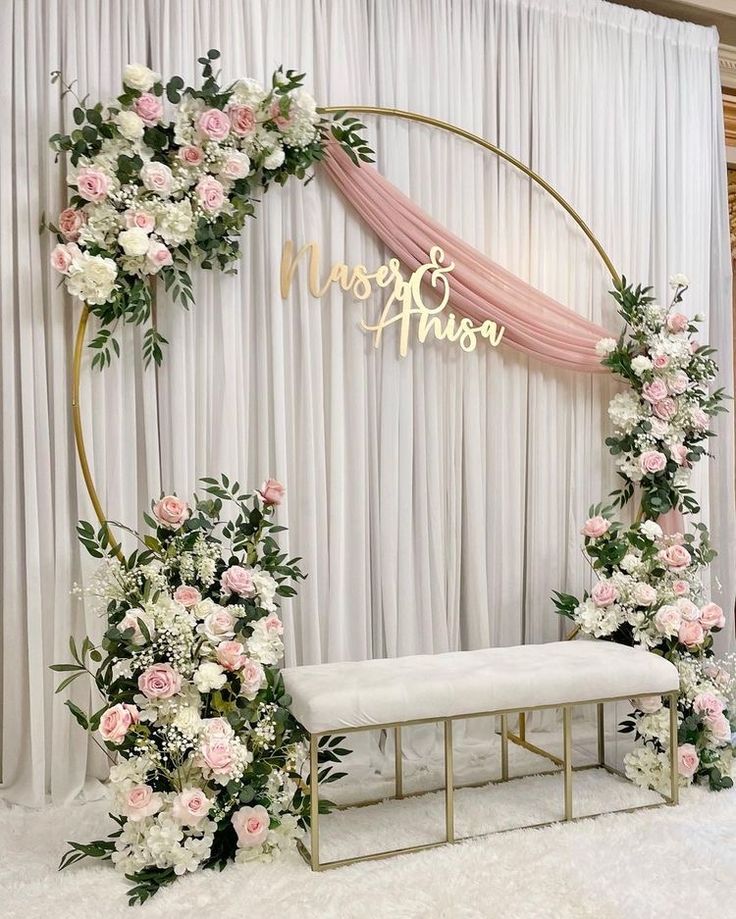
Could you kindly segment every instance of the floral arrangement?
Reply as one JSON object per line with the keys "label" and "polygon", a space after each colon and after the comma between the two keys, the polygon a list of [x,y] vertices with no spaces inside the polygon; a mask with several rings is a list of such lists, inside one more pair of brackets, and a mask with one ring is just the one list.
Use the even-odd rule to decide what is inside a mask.
{"label": "floral arrangement", "polygon": [[[309,795],[300,775],[307,756],[301,728],[291,715],[278,666],[284,652],[277,600],[295,595],[294,583],[304,577],[297,558],[288,558],[279,548],[275,535],[284,529],[273,522],[273,513],[284,497],[284,486],[271,478],[254,494],[242,494],[238,481],[203,479],[204,497],[195,496],[193,507],[172,494],[152,503],[152,513],[144,518],[155,534],[135,535],[142,545],[127,557],[111,544],[106,526],[97,532],[85,521],[77,527],[81,541],[93,556],[104,559],[92,592],[103,601],[106,629],[99,647],[85,637],[80,647],[71,639],[72,662],[51,667],[67,674],[56,692],[88,673],[104,701],[101,709],[87,714],[70,700],[65,702],[80,725],[94,735],[113,763],[110,772],[111,816],[117,826],[108,839],[86,843],[72,842],[59,867],[64,868],[85,857],[108,859],[133,883],[129,902],[143,901],[180,875],[207,867],[222,867],[230,860],[267,859],[290,845],[309,820]],[[333,739],[320,750],[320,781],[333,781],[342,774],[330,770],[346,751]],[[223,507],[235,508],[227,520]]]}
{"label": "floral arrangement", "polygon": [[[679,309],[688,280],[680,274],[671,280],[674,296],[669,309],[656,304],[646,289],[623,284],[613,292],[626,327],[619,339],[604,339],[597,344],[602,363],[630,386],[628,392],[615,394],[608,408],[615,433],[605,441],[616,460],[622,486],[611,494],[612,502],[593,507],[583,527],[584,551],[597,578],[593,588],[580,599],[558,592],[554,601],[559,613],[573,620],[585,634],[644,647],[673,661],[680,674],[678,753],[681,784],[705,780],[713,790],[731,787],[735,753],[736,681],[733,674],[713,660],[713,634],[726,625],[722,608],[707,598],[699,572],[715,558],[705,523],[697,522],[692,533],[666,534],[657,519],[669,512],[697,513],[700,509],[689,483],[692,466],[707,454],[710,418],[725,409],[723,389],[708,390],[718,371],[711,348],[696,343],[698,317],[690,321]],[[620,728],[635,735],[637,746],[625,759],[626,774],[638,784],[666,792],[669,782],[668,738],[669,713],[660,696],[633,699],[634,710]],[[637,489],[641,497],[640,510],[632,526],[615,520],[615,513],[632,499]]]}
{"label": "floral arrangement", "polygon": [[[196,261],[202,268],[234,271],[246,218],[255,215],[255,200],[274,183],[283,185],[292,176],[305,181],[312,166],[324,158],[327,139],[331,134],[355,161],[372,162],[372,152],[359,133],[365,126],[342,111],[332,121],[319,116],[314,98],[303,89],[304,74],[277,69],[267,90],[250,78],[221,86],[213,68],[220,54],[215,48],[202,58],[202,87],[185,86],[182,78],[174,75],[165,85],[160,75],[138,63],[125,67],[122,92],[113,103],[89,105],[86,97],[72,110],[76,128],[69,134],[54,134],[49,141],[57,154],[68,154],[73,168],[67,180],[74,192],[55,224],[48,224],[58,241],[51,255],[52,266],[62,275],[69,294],[84,301],[100,322],[100,331],[89,345],[95,352],[93,365],[103,369],[120,350],[113,334],[119,322],[145,323],[151,319],[152,279],[160,275],[172,298],[187,308],[194,302],[189,266]],[[160,363],[165,340],[151,324],[144,337],[144,361]],[[51,80],[61,81],[61,72],[55,71]],[[62,83],[64,95],[75,92]]]}

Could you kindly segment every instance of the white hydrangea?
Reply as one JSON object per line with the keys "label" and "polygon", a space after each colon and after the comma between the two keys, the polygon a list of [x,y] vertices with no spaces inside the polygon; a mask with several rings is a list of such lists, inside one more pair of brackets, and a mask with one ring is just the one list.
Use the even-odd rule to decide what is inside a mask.
{"label": "white hydrangea", "polygon": [[615,427],[625,433],[630,433],[637,424],[642,419],[642,408],[639,400],[632,392],[616,393],[609,404],[608,413],[610,418]]}
{"label": "white hydrangea", "polygon": [[247,649],[249,656],[261,664],[270,665],[275,665],[282,659],[284,648],[283,643],[279,635],[269,631],[265,624],[265,618],[254,622],[252,635],[247,639]]}
{"label": "white hydrangea", "polygon": [[276,591],[278,586],[276,581],[269,573],[257,568],[252,571],[252,578],[255,589],[258,596],[260,606],[267,611],[272,612],[276,610],[277,606],[275,602]]}
{"label": "white hydrangea", "polygon": [[607,636],[615,632],[620,624],[620,607],[614,604],[608,607],[597,607],[592,600],[588,599],[575,610],[575,617],[584,632],[598,638]]}
{"label": "white hydrangea", "polygon": [[659,711],[652,713],[645,713],[639,716],[636,720],[636,726],[640,735],[646,739],[657,739],[663,741],[669,737],[669,709],[663,707]]}
{"label": "white hydrangea", "polygon": [[156,221],[157,231],[167,245],[174,248],[194,238],[194,217],[190,200],[186,198],[180,201],[162,203],[156,210]]}
{"label": "white hydrangea", "polygon": [[70,294],[91,305],[102,305],[110,299],[117,279],[117,267],[115,261],[111,259],[82,252],[74,258],[68,272],[67,279],[67,287]]}
{"label": "white hydrangea", "polygon": [[650,539],[655,540],[661,538],[663,534],[661,527],[653,520],[646,520],[640,525],[640,531]]}
{"label": "white hydrangea", "polygon": [[655,752],[650,746],[641,746],[630,752],[625,756],[624,761],[625,772],[628,778],[637,785],[643,788],[653,788],[664,794],[669,793],[670,775],[669,762],[666,754]]}
{"label": "white hydrangea", "polygon": [[598,341],[595,346],[595,350],[597,355],[602,358],[610,354],[616,349],[617,345],[616,339],[609,337],[603,338]]}

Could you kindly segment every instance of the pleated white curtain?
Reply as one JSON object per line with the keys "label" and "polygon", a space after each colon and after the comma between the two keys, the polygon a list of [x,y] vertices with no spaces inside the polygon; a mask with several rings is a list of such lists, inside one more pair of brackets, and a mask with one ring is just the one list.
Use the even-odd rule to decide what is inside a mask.
{"label": "pleated white curtain", "polygon": [[[197,56],[213,46],[222,50],[223,76],[265,79],[279,63],[306,71],[311,89],[322,104],[367,103],[411,109],[451,121],[498,143],[550,180],[586,218],[626,277],[653,283],[664,298],[670,273],[685,272],[693,284],[687,308],[707,315],[707,335],[720,348],[724,384],[733,386],[725,177],[715,32],[591,0],[408,0],[399,4],[364,0],[8,0],[0,9],[3,108],[9,116],[0,138],[2,477],[2,788],[6,798],[27,803],[70,799],[103,766],[54,693],[48,664],[65,659],[69,631],[99,635],[102,623],[70,588],[88,583],[92,568],[74,543],[74,520],[93,515],[75,464],[68,397],[72,340],[80,306],[62,295],[48,266],[49,239],[37,233],[42,211],[55,215],[64,203],[63,171],[45,146],[48,134],[70,126],[71,105],[48,80],[56,68],[94,99],[116,95],[122,66],[132,59],[193,80]],[[104,374],[83,373],[84,424],[100,494],[110,517],[134,523],[149,497],[163,488],[188,494],[198,476],[225,471],[254,486],[271,473],[287,483],[288,548],[303,555],[310,577],[286,611],[288,662],[312,662],[558,639],[563,629],[548,600],[553,588],[580,590],[590,579],[579,549],[581,517],[615,482],[603,441],[611,382],[536,365],[502,348],[465,354],[446,344],[414,345],[402,361],[390,332],[378,351],[359,327],[364,307],[337,293],[315,302],[298,281],[284,303],[277,287],[283,241],[319,241],[326,260],[378,265],[387,255],[322,178],[309,185],[270,190],[245,238],[239,276],[195,275],[197,307],[186,315],[160,298],[160,327],[171,343],[159,375],[140,366],[138,334],[124,330],[122,359]],[[515,171],[451,136],[395,120],[367,120],[380,169],[417,203],[481,250],[581,313],[616,329],[605,269],[568,217]],[[704,513],[722,553],[713,596],[730,609],[734,594],[733,437],[727,420],[715,445],[719,463],[698,473]],[[90,695],[79,684],[74,698],[85,705]]]}

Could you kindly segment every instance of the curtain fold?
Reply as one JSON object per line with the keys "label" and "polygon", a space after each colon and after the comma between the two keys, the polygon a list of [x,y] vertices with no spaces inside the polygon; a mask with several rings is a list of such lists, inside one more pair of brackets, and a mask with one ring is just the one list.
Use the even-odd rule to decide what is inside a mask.
{"label": "curtain fold", "polygon": [[[725,175],[715,32],[592,0],[162,0],[8,0],[0,5],[0,86],[8,122],[0,137],[0,384],[2,667],[2,796],[29,804],[73,799],[105,766],[54,692],[50,663],[67,659],[69,632],[100,637],[102,621],[86,593],[94,567],[75,543],[74,523],[93,516],[76,464],[69,406],[70,358],[79,305],[65,297],[48,265],[51,240],[37,232],[42,212],[53,219],[65,204],[64,165],[54,164],[46,137],[72,127],[72,106],[48,77],[56,68],[93,100],[116,96],[124,64],[133,59],[193,81],[201,53],[219,47],[224,81],[247,75],[264,81],[279,64],[306,72],[310,89],[322,105],[371,104],[415,110],[456,124],[490,139],[545,177],[583,215],[622,272],[666,295],[668,276],[680,270],[692,280],[686,309],[707,315],[705,334],[720,351],[723,386],[733,392]],[[159,374],[141,367],[138,330],[122,329],[122,358],[100,375],[83,366],[83,420],[96,480],[109,517],[132,524],[159,488],[188,495],[198,476],[225,471],[254,486],[270,473],[286,482],[287,548],[303,556],[309,577],[285,611],[289,664],[553,640],[565,630],[548,602],[552,589],[578,591],[590,583],[578,535],[584,512],[616,483],[604,440],[612,384],[606,375],[574,374],[501,346],[463,354],[443,341],[412,346],[403,360],[390,333],[378,351],[360,328],[364,308],[335,290],[317,302],[297,283],[286,302],[279,297],[279,267],[283,242],[318,240],[328,259],[377,267],[391,253],[324,179],[269,190],[245,235],[237,277],[194,271],[196,307],[185,314],[159,291],[159,327],[170,343]],[[596,326],[617,328],[607,277],[593,249],[560,209],[516,171],[461,140],[421,126],[367,117],[368,133],[386,179],[456,237]],[[731,610],[734,596],[733,428],[722,420],[713,464],[701,463],[696,484],[720,554],[712,577],[714,599]],[[100,705],[80,680],[71,696],[80,706]]]}

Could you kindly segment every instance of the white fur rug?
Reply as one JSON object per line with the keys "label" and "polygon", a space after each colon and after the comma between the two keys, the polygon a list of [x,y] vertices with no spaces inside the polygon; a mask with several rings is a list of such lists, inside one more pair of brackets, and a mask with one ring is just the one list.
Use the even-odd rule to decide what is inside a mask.
{"label": "white fur rug", "polygon": [[[126,883],[107,863],[84,862],[58,875],[55,870],[66,839],[86,840],[103,833],[108,825],[103,802],[33,811],[15,807],[0,807],[0,914],[7,919],[105,919],[124,916],[231,919],[302,919],[313,916],[328,919],[470,919],[499,916],[526,919],[652,919],[696,915],[705,919],[736,916],[733,883],[736,872],[736,792],[713,794],[697,789],[684,793],[681,806],[605,817],[542,829],[520,830],[423,852],[314,874],[296,853],[271,863],[230,866],[222,873],[207,871],[181,880],[142,907],[128,908],[125,895]],[[333,814],[323,820],[323,859],[442,838],[443,824],[441,793]],[[562,804],[561,776],[541,775],[496,786],[456,791],[456,832],[460,835],[559,817]],[[575,773],[576,814],[631,806],[654,798],[613,776],[591,771]],[[433,780],[427,771],[418,776],[408,769],[407,783]],[[529,764],[520,750],[513,763],[515,771]],[[473,757],[462,765],[467,779]],[[364,795],[373,790],[361,782]]]}

